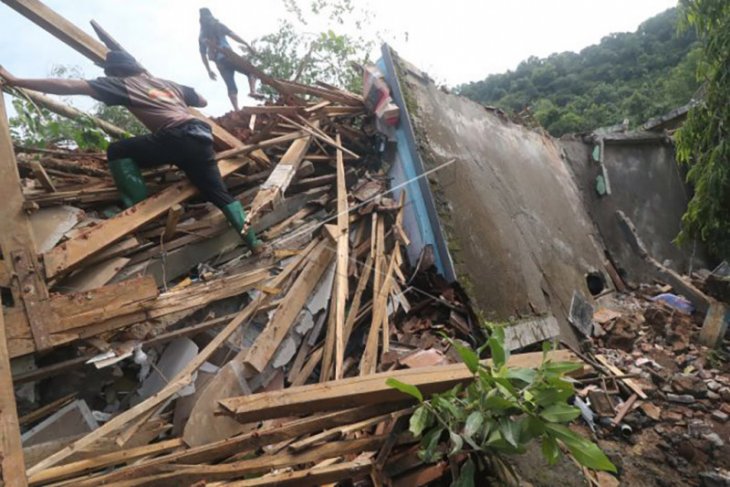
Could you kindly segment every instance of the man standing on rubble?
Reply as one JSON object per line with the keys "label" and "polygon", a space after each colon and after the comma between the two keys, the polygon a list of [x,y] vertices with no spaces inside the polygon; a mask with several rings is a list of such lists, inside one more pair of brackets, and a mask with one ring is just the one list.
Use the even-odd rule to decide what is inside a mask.
{"label": "man standing on rubble", "polygon": [[[210,67],[209,60],[214,61],[226,85],[229,98],[235,111],[239,110],[238,99],[238,90],[235,80],[235,69],[227,59],[221,48],[231,49],[226,37],[230,37],[240,43],[253,54],[255,53],[252,47],[236,34],[214,17],[208,8],[200,8],[199,13],[200,30],[199,39],[199,49],[201,58],[210,78],[215,81],[217,76]],[[256,78],[251,74],[247,74],[250,91],[249,96],[255,98],[261,96],[256,93]]]}
{"label": "man standing on rubble", "polygon": [[[108,105],[120,105],[126,107],[153,133],[117,141],[110,144],[107,151],[110,172],[126,206],[130,207],[146,198],[148,193],[140,170],[172,162],[183,171],[204,197],[218,207],[237,231],[242,231],[246,215],[240,201],[234,199],[226,188],[215,160],[211,127],[188,112],[188,106],[204,107],[208,102],[192,88],[150,76],[131,55],[123,51],[112,50],[107,53],[104,68],[106,76],[91,80],[55,79],[18,79],[0,65],[0,77],[5,79],[9,85],[59,95],[87,95]],[[259,252],[262,246],[250,228],[243,237],[248,247],[254,252]]]}

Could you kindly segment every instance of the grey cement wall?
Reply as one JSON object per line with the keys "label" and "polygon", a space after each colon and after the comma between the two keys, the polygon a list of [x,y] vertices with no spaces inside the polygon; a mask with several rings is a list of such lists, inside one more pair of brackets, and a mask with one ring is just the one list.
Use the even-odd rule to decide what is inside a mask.
{"label": "grey cement wall", "polygon": [[634,283],[650,281],[654,275],[653,269],[632,251],[619,227],[616,212],[621,209],[634,223],[639,235],[654,258],[680,273],[688,273],[691,263],[694,268],[705,265],[701,250],[696,251],[692,260],[693,248],[679,248],[672,242],[680,231],[681,217],[688,204],[688,190],[675,159],[673,145],[659,141],[640,143],[614,142],[606,143],[604,160],[611,188],[611,195],[599,196],[595,189],[595,180],[600,171],[600,166],[591,159],[592,144],[588,144],[579,139],[564,139],[559,142],[564,150],[591,217],[599,229],[604,243],[623,276]]}
{"label": "grey cement wall", "polygon": [[566,321],[573,291],[578,290],[590,297],[584,277],[589,271],[603,271],[602,251],[596,243],[597,232],[585,211],[580,194],[554,140],[504,120],[473,101],[441,92],[432,83],[411,74],[403,74],[401,78],[419,142],[419,149],[426,165],[432,167],[456,157],[457,162],[433,175],[430,180],[439,207],[440,221],[448,236],[449,248],[461,282],[487,318],[501,320],[549,312],[553,313],[561,324],[563,338],[573,340],[573,331]]}

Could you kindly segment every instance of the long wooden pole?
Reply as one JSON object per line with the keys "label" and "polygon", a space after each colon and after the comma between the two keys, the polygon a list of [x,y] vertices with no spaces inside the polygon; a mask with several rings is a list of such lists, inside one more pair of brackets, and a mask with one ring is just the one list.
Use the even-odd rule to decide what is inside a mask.
{"label": "long wooden pole", "polygon": [[23,451],[21,442],[19,424],[10,366],[6,342],[3,314],[0,308],[0,478],[4,483],[5,487],[27,487]]}

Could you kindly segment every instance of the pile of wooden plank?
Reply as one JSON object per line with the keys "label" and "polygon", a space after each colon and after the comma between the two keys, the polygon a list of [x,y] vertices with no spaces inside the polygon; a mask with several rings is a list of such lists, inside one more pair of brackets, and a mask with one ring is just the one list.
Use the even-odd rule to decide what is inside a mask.
{"label": "pile of wooden plank", "polygon": [[[219,167],[232,194],[247,208],[247,221],[265,243],[267,252],[253,257],[219,211],[198,198],[194,187],[171,165],[144,174],[152,195],[130,209],[122,209],[103,154],[56,148],[13,147],[0,97],[0,184],[5,200],[0,210],[0,286],[4,305],[0,314],[0,477],[9,485],[163,485],[318,485],[363,479],[366,485],[424,485],[449,473],[448,464],[424,465],[417,454],[418,444],[405,430],[413,402],[384,383],[389,376],[417,385],[428,395],[472,379],[445,337],[474,343],[480,329],[463,293],[438,276],[428,246],[413,266],[404,255],[410,241],[402,223],[407,189],[391,192],[378,148],[374,118],[365,107],[362,96],[321,83],[309,86],[268,76],[231,51],[228,59],[242,71],[254,72],[272,94],[266,105],[245,108],[215,121],[195,113],[213,126]],[[36,0],[2,0],[97,63],[103,60],[107,48]],[[36,103],[69,118],[85,115],[36,93],[24,93]],[[538,365],[542,354],[525,354],[512,357],[517,366]],[[95,29],[106,46],[120,46],[95,23]],[[105,122],[99,126],[113,138],[124,132]],[[574,358],[569,352],[554,352],[557,361]],[[16,395],[21,417],[16,417]]]}
{"label": "pile of wooden plank", "polygon": [[[242,138],[218,153],[219,166],[234,196],[248,209],[248,219],[270,251],[252,257],[217,209],[195,198],[195,188],[172,166],[146,173],[153,195],[130,209],[122,210],[102,155],[61,149],[41,150],[18,147],[16,161],[23,193],[15,193],[38,253],[8,264],[14,301],[4,311],[10,358],[69,345],[78,356],[16,376],[16,383],[31,382],[43,389],[51,378],[76,368],[92,377],[98,368],[112,367],[124,375],[151,368],[139,386],[105,407],[102,424],[78,439],[58,438],[27,453],[31,484],[67,479],[95,484],[125,471],[96,473],[132,459],[174,451],[186,465],[196,448],[216,451],[197,463],[205,465],[267,445],[264,432],[294,429],[284,436],[276,432],[277,448],[251,464],[235,462],[218,471],[211,464],[183,478],[228,479],[290,465],[301,465],[383,445],[387,425],[407,412],[409,407],[376,398],[374,407],[362,408],[347,388],[333,396],[330,408],[347,411],[282,422],[278,417],[321,411],[319,407],[284,412],[264,407],[261,414],[240,415],[240,401],[261,390],[278,396],[292,386],[369,376],[379,371],[451,362],[449,347],[437,331],[466,340],[471,335],[472,317],[458,291],[438,281],[426,252],[415,270],[408,267],[402,248],[410,242],[401,224],[406,192],[394,200],[369,131],[370,120],[359,96],[329,87],[286,84],[288,102],[248,108],[225,117],[219,123]],[[151,467],[139,470],[152,484],[181,475],[163,474]],[[48,295],[29,299],[20,287],[26,278]],[[55,401],[35,418],[29,427],[42,421],[66,404]],[[254,444],[218,452],[218,445],[255,438]],[[92,403],[102,390],[82,390]],[[342,439],[321,449],[322,438]],[[239,310],[219,317],[226,304]],[[103,454],[81,460],[89,449]],[[345,468],[363,469],[364,460]],[[378,434],[361,434],[378,426]],[[223,409],[220,401],[233,401]],[[226,410],[236,417],[220,416]]]}
{"label": "pile of wooden plank", "polygon": [[[427,251],[413,268],[405,260],[404,248],[410,243],[402,224],[406,192],[392,195],[374,139],[374,125],[361,96],[323,84],[309,86],[258,75],[277,95],[268,105],[246,108],[216,121],[206,119],[214,128],[220,168],[232,193],[248,209],[248,222],[266,243],[268,253],[252,257],[217,209],[199,199],[193,186],[171,165],[144,174],[152,195],[130,209],[122,209],[103,154],[56,148],[13,147],[1,102],[0,139],[3,194],[0,283],[3,288],[3,380],[10,380],[9,359],[22,412],[23,450],[16,440],[19,428],[5,406],[16,403],[9,386],[3,396],[3,479],[8,480],[13,464],[21,480],[24,462],[30,485],[60,484],[171,485],[264,476],[241,485],[263,485],[277,481],[301,486],[302,477],[320,483],[371,475],[395,477],[419,465],[413,440],[402,436],[402,420],[411,410],[406,398],[385,386],[383,375],[417,374],[411,378],[436,392],[470,377],[463,365],[451,365],[455,355],[440,333],[464,340],[471,338],[474,320],[460,291],[439,280]],[[38,2],[5,2],[99,62],[106,49]],[[31,92],[23,95],[64,116],[84,116],[60,103]],[[106,123],[102,128],[114,138],[124,132]],[[73,391],[58,385],[80,379]],[[229,52],[234,62],[246,62]]]}

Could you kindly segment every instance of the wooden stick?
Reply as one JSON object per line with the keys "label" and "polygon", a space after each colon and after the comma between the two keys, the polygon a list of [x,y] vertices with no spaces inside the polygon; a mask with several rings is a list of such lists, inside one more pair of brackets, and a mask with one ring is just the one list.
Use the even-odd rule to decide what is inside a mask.
{"label": "wooden stick", "polygon": [[113,452],[51,468],[44,471],[34,476],[29,479],[31,485],[45,484],[65,479],[106,467],[130,462],[134,460],[152,455],[158,455],[185,446],[181,437],[149,445],[146,445],[121,451]]}
{"label": "wooden stick", "polygon": [[624,373],[617,367],[612,364],[607,360],[605,356],[600,354],[595,356],[596,360],[613,374],[619,377],[621,381],[635,393],[636,393],[639,398],[646,400],[648,397],[637,382],[630,378],[626,378]]}
{"label": "wooden stick", "polygon": [[29,413],[19,418],[20,425],[23,426],[34,422],[56,411],[75,399],[77,393],[71,393]]}
{"label": "wooden stick", "polygon": [[371,327],[367,335],[366,346],[360,364],[360,375],[372,374],[375,370],[375,363],[378,345],[379,331],[377,327],[380,323],[376,323],[377,315],[376,310],[380,295],[380,289],[382,285],[382,247],[384,244],[384,234],[383,217],[374,211],[373,215],[372,246],[371,251],[374,258],[373,297],[373,313],[371,319]]}
{"label": "wooden stick", "polygon": [[323,358],[324,351],[324,347],[319,346],[310,356],[310,358],[290,385],[295,386],[299,386],[304,385],[316,367]]}
{"label": "wooden stick", "polygon": [[[336,278],[333,282],[332,292],[330,298],[329,312],[327,316],[327,323],[325,340],[322,349],[323,353],[322,358],[322,362],[319,380],[321,382],[326,382],[332,378],[332,372],[336,351],[336,339],[337,313],[336,313],[338,294],[337,293],[337,282]],[[325,225],[325,228],[329,228],[331,225]]]}
{"label": "wooden stick", "polygon": [[216,156],[216,160],[229,159],[229,158],[238,157],[258,149],[268,148],[277,146],[287,142],[294,141],[308,136],[306,134],[298,131],[289,133],[259,142],[254,144],[244,145],[218,153]]}
{"label": "wooden stick", "polygon": [[295,452],[299,452],[315,445],[320,442],[332,440],[337,440],[351,433],[363,430],[390,419],[397,418],[403,415],[413,412],[413,408],[407,408],[407,409],[373,417],[348,425],[329,429],[317,434],[306,437],[289,445],[289,449]]}
{"label": "wooden stick", "polygon": [[372,468],[372,460],[368,459],[357,459],[350,462],[339,463],[331,466],[321,467],[316,467],[309,469],[273,474],[254,479],[231,482],[224,484],[229,487],[265,487],[275,485],[279,487],[310,485],[322,485],[330,483],[334,484],[344,480],[354,480],[359,477],[367,475]]}
{"label": "wooden stick", "polygon": [[117,487],[156,485],[163,482],[167,483],[176,479],[185,479],[186,483],[204,479],[208,481],[213,480],[223,480],[266,471],[272,469],[317,462],[333,457],[350,454],[377,450],[385,440],[385,436],[371,436],[358,439],[327,443],[299,453],[292,453],[287,451],[274,455],[263,455],[256,458],[235,462],[216,465],[176,465],[173,472],[136,479],[128,483],[119,483]]}
{"label": "wooden stick", "polygon": [[345,345],[346,345],[352,332],[354,324],[360,310],[362,298],[364,292],[370,279],[373,267],[373,256],[369,254],[363,266],[362,271],[351,305],[345,324],[344,338],[343,338]]}
{"label": "wooden stick", "polygon": [[632,407],[638,398],[638,394],[632,394],[620,407],[619,411],[616,415],[612,420],[613,426],[618,426],[625,416],[631,411]]}
{"label": "wooden stick", "polygon": [[300,117],[308,126],[303,125],[292,120],[284,115],[279,114],[279,117],[291,124],[295,127],[328,144],[339,150],[344,152],[356,159],[360,159],[359,155],[342,146],[341,143],[336,141],[320,130],[313,124],[302,117]]}

